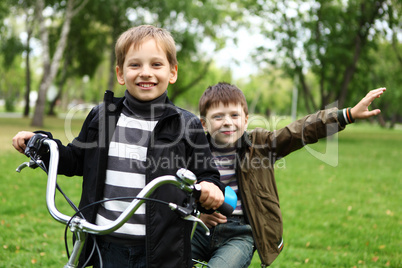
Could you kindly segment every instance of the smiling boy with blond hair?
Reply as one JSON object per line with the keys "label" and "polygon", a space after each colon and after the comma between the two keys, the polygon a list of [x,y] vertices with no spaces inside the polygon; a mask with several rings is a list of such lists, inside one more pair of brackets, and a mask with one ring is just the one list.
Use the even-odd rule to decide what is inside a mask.
{"label": "smiling boy with blond hair", "polygon": [[[201,186],[201,195],[199,202],[204,208],[216,210],[223,202],[223,188],[219,181],[219,174],[210,161],[212,156],[201,124],[198,118],[189,112],[172,105],[167,96],[168,85],[176,82],[178,73],[175,44],[170,32],[147,24],[129,29],[118,38],[115,49],[117,62],[116,70],[117,78],[120,85],[125,85],[127,89],[123,98],[115,98],[111,90],[105,93],[104,102],[93,109],[87,117],[77,138],[66,146],[56,139],[60,153],[58,172],[68,176],[83,176],[82,192],[80,208],[101,200],[137,195],[145,185],[157,177],[165,175],[175,175],[178,169],[186,168],[195,173]],[[94,267],[100,267],[102,262],[104,268],[121,267],[191,267],[191,246],[190,239],[192,222],[183,220],[166,206],[147,201],[127,223],[111,234],[95,237],[100,249],[102,261],[97,256],[93,257]],[[116,219],[129,204],[129,201],[110,201],[97,206],[92,206],[82,212],[87,221],[101,225],[105,225]],[[157,189],[151,197],[168,202],[183,204],[188,201],[188,195],[175,187],[165,185]],[[25,142],[35,134],[31,132],[19,132],[13,139],[13,146],[22,154],[26,146]],[[81,256],[80,265],[84,263],[91,250],[90,245],[93,240],[87,239],[86,248]],[[52,134],[43,132],[50,138]]]}

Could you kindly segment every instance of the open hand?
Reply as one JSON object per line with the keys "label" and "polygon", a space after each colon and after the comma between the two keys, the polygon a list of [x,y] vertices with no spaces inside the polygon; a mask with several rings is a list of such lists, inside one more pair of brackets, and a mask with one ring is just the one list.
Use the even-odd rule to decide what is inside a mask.
{"label": "open hand", "polygon": [[356,119],[363,119],[371,117],[377,115],[381,112],[379,109],[375,109],[371,111],[368,110],[368,108],[372,102],[373,101],[377,98],[378,98],[385,92],[386,88],[377,88],[379,89],[372,90],[355,106],[351,109],[351,113],[353,118]]}

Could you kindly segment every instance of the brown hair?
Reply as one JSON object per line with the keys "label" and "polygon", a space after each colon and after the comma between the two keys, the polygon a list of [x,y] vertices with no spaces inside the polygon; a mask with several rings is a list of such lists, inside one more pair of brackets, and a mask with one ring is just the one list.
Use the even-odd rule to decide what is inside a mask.
{"label": "brown hair", "polygon": [[158,46],[160,46],[165,52],[171,68],[178,64],[176,56],[176,49],[175,42],[171,34],[167,30],[150,25],[140,25],[142,26],[133,27],[122,33],[116,42],[115,48],[115,52],[117,64],[122,69],[124,64],[126,54],[133,44],[135,49],[136,49],[145,41],[151,38],[154,38]]}
{"label": "brown hair", "polygon": [[221,82],[217,84],[209,87],[208,87],[203,94],[200,99],[199,104],[199,111],[201,117],[205,117],[209,108],[215,105],[217,105],[221,102],[226,106],[230,104],[236,104],[240,103],[246,115],[248,115],[248,108],[247,104],[246,99],[242,91],[234,85],[225,82]]}

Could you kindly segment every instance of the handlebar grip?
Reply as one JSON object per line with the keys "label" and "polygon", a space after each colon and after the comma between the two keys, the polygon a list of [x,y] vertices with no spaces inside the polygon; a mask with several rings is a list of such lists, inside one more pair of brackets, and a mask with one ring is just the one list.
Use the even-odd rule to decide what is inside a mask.
{"label": "handlebar grip", "polygon": [[48,150],[49,149],[45,146],[42,146],[44,140],[48,138],[46,135],[42,134],[36,134],[33,136],[27,141],[26,146],[25,152],[24,152],[26,156],[35,158],[35,159],[41,156],[47,152]]}
{"label": "handlebar grip", "polygon": [[229,217],[231,216],[234,210],[234,208],[230,205],[229,204],[224,202],[217,210],[219,212],[224,215],[224,216]]}
{"label": "handlebar grip", "polygon": [[[225,216],[228,217],[232,214],[237,205],[237,196],[233,189],[229,186],[226,186],[225,191],[225,199],[223,203],[217,210],[219,212]],[[200,197],[201,193],[201,187],[195,187],[194,191],[194,195],[197,199]]]}

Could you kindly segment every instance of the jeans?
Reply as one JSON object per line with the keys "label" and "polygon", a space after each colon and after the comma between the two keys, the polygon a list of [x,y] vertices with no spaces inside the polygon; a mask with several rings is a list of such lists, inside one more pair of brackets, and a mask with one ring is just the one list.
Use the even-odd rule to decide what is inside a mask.
{"label": "jeans", "polygon": [[192,239],[192,259],[207,261],[210,268],[241,268],[250,266],[254,251],[254,242],[250,225],[245,223],[243,218],[235,217],[229,217],[227,223],[217,225],[217,226],[210,229],[211,233],[211,236],[206,236],[205,232],[201,226],[197,225],[196,231]]}
{"label": "jeans", "polygon": [[[98,244],[100,248],[103,264],[103,268],[146,268],[146,251],[145,246],[124,246],[116,244],[98,240]],[[100,266],[99,259],[97,255],[94,258],[94,264],[93,268],[99,268]]]}

